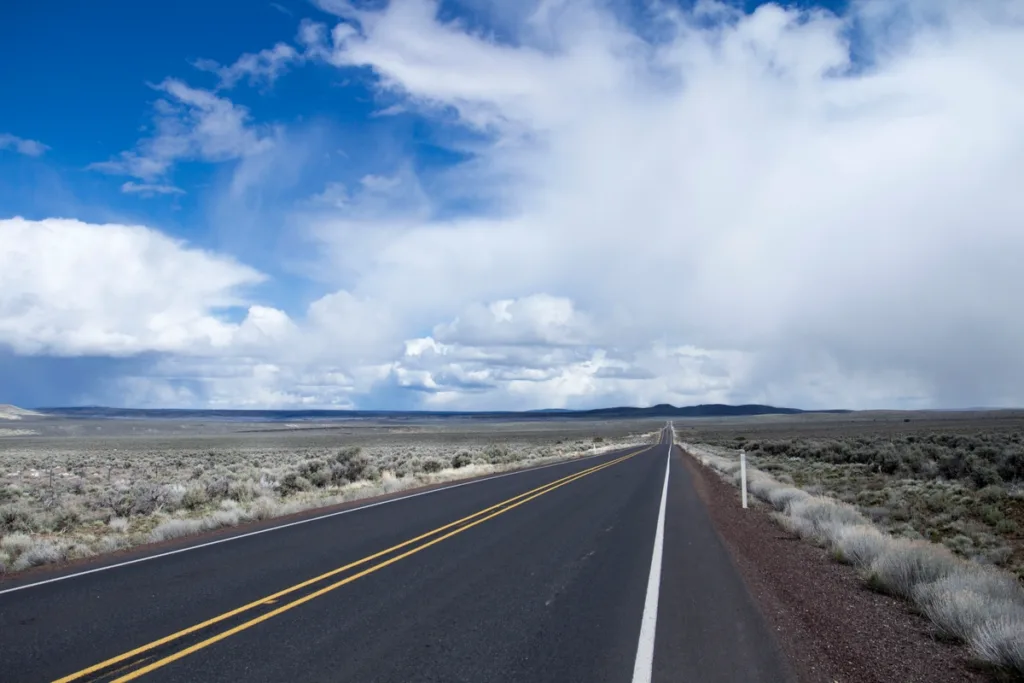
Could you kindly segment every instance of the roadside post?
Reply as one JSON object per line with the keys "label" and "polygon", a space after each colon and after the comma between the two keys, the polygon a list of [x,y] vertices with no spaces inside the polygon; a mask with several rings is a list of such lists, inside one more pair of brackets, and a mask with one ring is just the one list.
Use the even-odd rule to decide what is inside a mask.
{"label": "roadside post", "polygon": [[741,479],[742,501],[742,506],[745,510],[748,506],[747,493],[746,457],[745,452],[742,448],[740,451],[740,467]]}

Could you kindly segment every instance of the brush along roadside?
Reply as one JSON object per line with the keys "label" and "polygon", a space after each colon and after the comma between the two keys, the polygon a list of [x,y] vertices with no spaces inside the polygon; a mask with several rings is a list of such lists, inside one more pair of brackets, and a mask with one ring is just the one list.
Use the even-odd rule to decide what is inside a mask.
{"label": "brush along roadside", "polygon": [[[941,636],[965,642],[980,662],[1024,675],[1024,588],[1012,574],[960,558],[943,546],[925,541],[894,537],[880,530],[853,506],[779,482],[766,473],[747,465],[748,492],[771,507],[773,518],[791,533],[828,549],[836,560],[857,567],[868,587],[907,600],[931,620]],[[740,464],[738,458],[724,450],[697,444],[681,443],[682,448],[700,462],[738,485]]]}
{"label": "brush along roadside", "polygon": [[[114,476],[109,454],[74,451],[64,455],[54,450],[0,458],[0,465],[17,468],[0,477],[0,574],[102,554],[133,547],[396,492],[552,463],[656,442],[660,432],[654,431],[614,438],[604,437],[570,443],[482,443],[474,448],[462,443],[403,444],[400,448],[378,446],[374,448],[347,447],[330,453],[296,450],[222,451],[191,455],[174,448],[153,452],[121,451],[125,466]],[[52,469],[41,470],[40,461]]]}

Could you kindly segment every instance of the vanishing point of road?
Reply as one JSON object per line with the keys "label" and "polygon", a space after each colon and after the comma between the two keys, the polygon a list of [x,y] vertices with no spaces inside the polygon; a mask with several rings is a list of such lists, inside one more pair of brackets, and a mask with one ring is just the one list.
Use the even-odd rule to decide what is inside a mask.
{"label": "vanishing point of road", "polygon": [[353,682],[693,683],[790,681],[778,647],[709,518],[666,427],[657,445],[620,451],[450,486],[278,525],[202,539],[73,568],[0,582],[0,682],[11,683],[46,681]]}

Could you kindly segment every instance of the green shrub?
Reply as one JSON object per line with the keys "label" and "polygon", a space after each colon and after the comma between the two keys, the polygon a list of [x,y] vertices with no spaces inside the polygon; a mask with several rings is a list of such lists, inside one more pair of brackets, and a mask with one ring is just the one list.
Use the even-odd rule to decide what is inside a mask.
{"label": "green shrub", "polygon": [[207,483],[206,488],[206,492],[209,499],[214,500],[218,500],[229,497],[231,487],[231,483],[229,479],[224,477],[220,477]]}
{"label": "green shrub", "polygon": [[331,484],[332,480],[332,473],[327,469],[318,469],[318,470],[311,472],[308,477],[309,480],[312,485],[318,488],[324,488]]}
{"label": "green shrub", "polygon": [[990,526],[994,526],[1004,519],[1004,515],[1001,509],[995,505],[988,505],[981,509],[981,517],[984,522]]}
{"label": "green shrub", "polygon": [[890,475],[895,473],[900,469],[901,463],[900,455],[896,450],[895,446],[891,444],[885,444],[874,456],[873,461],[878,471]]}
{"label": "green shrub", "polygon": [[208,488],[191,485],[186,490],[181,499],[181,505],[187,509],[191,510],[195,510],[206,504],[209,500]]}
{"label": "green shrub", "polygon": [[315,475],[321,472],[326,472],[328,468],[325,461],[316,459],[312,459],[301,462],[297,470],[299,475],[307,478],[313,481]]}
{"label": "green shrub", "polygon": [[971,455],[968,459],[968,475],[970,479],[978,488],[982,488],[999,483],[1001,481],[1000,476],[995,467],[986,463],[975,455]]}
{"label": "green shrub", "polygon": [[998,521],[995,526],[997,533],[1004,535],[1015,535],[1019,533],[1019,525],[1013,520],[1005,517]]}
{"label": "green shrub", "polygon": [[502,445],[495,444],[489,446],[483,451],[483,455],[487,462],[494,464],[504,464],[515,458],[511,453],[508,448]]}
{"label": "green shrub", "polygon": [[978,496],[980,500],[991,503],[1002,501],[1006,496],[1006,489],[998,485],[991,485],[985,487],[978,491]]}
{"label": "green shrub", "polygon": [[57,532],[67,532],[80,524],[82,519],[80,511],[76,508],[62,506],[57,509],[48,520],[48,525],[51,530]]}
{"label": "green shrub", "polygon": [[259,498],[263,491],[259,485],[251,479],[232,483],[230,489],[228,497],[239,502],[249,502]]}
{"label": "green shrub", "polygon": [[20,506],[11,506],[0,507],[0,531],[5,533],[16,532],[30,532],[35,530],[37,526],[37,521],[34,515],[27,509]]}
{"label": "green shrub", "polygon": [[1017,481],[1024,480],[1024,449],[1016,445],[1005,449],[998,460],[996,468],[1001,478],[1006,481]]}
{"label": "green shrub", "polygon": [[298,492],[311,490],[312,486],[308,479],[305,478],[296,472],[290,472],[282,478],[279,485],[279,489],[282,496],[286,496]]}
{"label": "green shrub", "polygon": [[111,489],[101,496],[99,506],[109,511],[111,517],[129,517],[133,515],[145,515],[153,513],[164,503],[165,495],[164,488],[150,484],[145,484],[129,489]]}
{"label": "green shrub", "polygon": [[357,447],[342,450],[335,457],[335,461],[330,468],[330,480],[339,484],[373,478],[374,472],[369,458],[361,453],[361,449]]}
{"label": "green shrub", "polygon": [[335,457],[336,462],[345,462],[361,454],[361,447],[355,446],[351,447],[347,447],[339,451]]}

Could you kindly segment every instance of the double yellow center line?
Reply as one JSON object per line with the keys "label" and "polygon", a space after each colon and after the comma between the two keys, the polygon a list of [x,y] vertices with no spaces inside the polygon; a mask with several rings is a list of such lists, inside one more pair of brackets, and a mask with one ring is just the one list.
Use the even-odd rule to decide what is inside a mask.
{"label": "double yellow center line", "polygon": [[421,544],[275,608],[251,619],[132,671],[110,682],[117,683],[133,680],[285,612],[401,560],[574,481],[627,460],[651,448],[646,447],[599,465],[594,466],[523,493],[415,537],[242,606],[56,680],[54,683],[64,683],[80,680],[94,673],[104,677],[149,660],[152,656],[125,664],[129,660],[253,609],[276,603],[280,598],[423,541]]}

